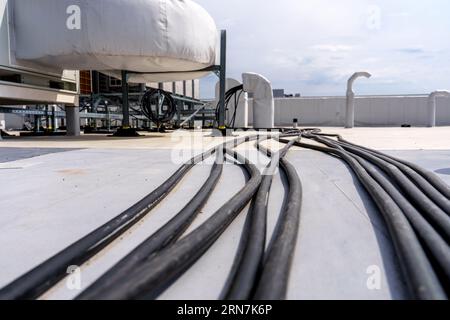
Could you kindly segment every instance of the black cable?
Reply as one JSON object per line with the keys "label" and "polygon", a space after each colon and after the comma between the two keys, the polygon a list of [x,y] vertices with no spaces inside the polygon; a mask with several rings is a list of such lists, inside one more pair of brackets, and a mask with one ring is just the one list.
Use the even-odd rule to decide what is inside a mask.
{"label": "black cable", "polygon": [[230,127],[235,128],[236,119],[237,115],[237,111],[239,107],[239,105],[240,99],[244,91],[242,89],[237,96],[237,93],[235,96],[235,102],[234,106],[235,106],[233,115],[231,120]]}
{"label": "black cable", "polygon": [[226,149],[226,153],[232,156],[237,160],[243,163],[245,168],[251,177],[243,189],[242,189],[230,200],[208,219],[205,223],[177,242],[163,250],[157,253],[149,259],[143,262],[136,268],[115,285],[114,289],[102,292],[95,298],[100,299],[114,300],[121,299],[155,299],[176,280],[200,258],[220,236],[249,202],[257,191],[261,181],[261,175],[258,169],[245,158],[240,155],[236,152]]}
{"label": "black cable", "polygon": [[[367,160],[355,154],[351,154],[383,187],[400,207],[415,230],[427,251],[445,288],[448,290],[450,283],[450,249],[445,228],[450,223],[450,219],[442,214],[442,219],[443,227],[438,223],[431,223],[425,219],[419,211],[415,208],[401,192],[397,189],[397,185],[393,184],[373,167]],[[367,150],[372,155],[379,155],[381,160],[386,160],[387,165],[396,165],[401,167],[405,165],[396,161],[389,161],[388,157],[382,153],[366,148],[360,147],[357,145],[346,142],[339,142],[329,139],[316,138],[315,140],[331,147],[337,148],[344,151],[346,146],[352,146],[360,150]],[[424,189],[424,184],[429,186],[428,182],[418,179],[417,185]],[[414,173],[409,173],[408,175],[412,181],[416,172],[414,169]],[[412,171],[413,169],[409,167],[404,171]],[[409,200],[414,203],[413,199]],[[426,195],[421,196],[426,197]]]}
{"label": "black cable", "polygon": [[[128,256],[138,259],[128,268],[120,269],[121,277],[102,276],[100,292],[93,296],[83,293],[79,298],[121,299],[128,298],[155,298],[171,284],[203,255],[256,194],[243,231],[255,230],[255,234],[243,236],[233,269],[226,287],[227,297],[239,299],[249,295],[255,299],[285,299],[289,274],[298,231],[301,202],[301,183],[295,168],[285,160],[281,159],[281,169],[288,178],[289,186],[288,199],[279,219],[263,264],[261,258],[261,243],[265,244],[265,232],[267,209],[267,199],[272,179],[265,176],[262,180],[258,170],[246,159],[229,149],[242,143],[255,140],[258,136],[237,138],[223,145],[227,153],[244,164],[251,177],[246,186],[201,226],[182,239],[177,240],[195,216],[195,212],[209,196],[200,191],[185,209],[170,223],[162,228],[136,251]],[[323,137],[336,136],[321,134],[318,129],[290,130],[283,137],[303,135],[329,147],[305,144],[294,140],[282,139],[278,141],[289,144],[279,152],[282,159],[290,146],[295,145],[331,154],[348,163],[383,214],[405,277],[414,298],[423,299],[445,299],[446,295],[442,285],[449,280],[449,248],[444,238],[448,240],[448,226],[450,222],[445,214],[445,199],[439,195],[445,195],[444,183],[433,174],[413,164],[385,155],[380,152],[349,143],[338,137],[338,141]],[[168,181],[131,208],[4,288],[0,290],[0,299],[30,299],[38,297],[66,275],[66,268],[70,265],[80,265],[105,247],[143,217],[172,190],[193,166],[212,154],[217,149],[212,149],[182,166]],[[202,190],[208,185],[213,190],[218,177],[213,178],[213,171],[217,174],[216,164]],[[445,277],[441,282],[431,263],[435,261]],[[387,177],[378,172],[374,166],[387,173]],[[234,94],[228,94],[226,100],[230,102]],[[271,153],[258,143],[259,149]],[[427,254],[434,260],[429,261]]]}
{"label": "black cable", "polygon": [[[216,151],[216,147],[202,154],[193,158],[177,170],[172,176],[153,192],[130,208],[84,237],[33,269],[12,282],[0,290],[0,300],[27,299],[34,299],[39,297],[55,284],[66,276],[67,268],[72,265],[81,265],[117,238],[146,215],[152,209],[165,198],[168,194],[182,179],[190,170],[193,166],[207,158]],[[256,138],[257,136],[244,137],[233,140],[224,144],[225,147],[232,145],[238,145]]]}
{"label": "black cable", "polygon": [[279,151],[273,157],[269,150],[262,147],[260,143],[265,140],[272,138],[266,136],[262,139],[258,139],[256,145],[258,149],[263,151],[267,156],[273,158],[265,170],[261,184],[250,208],[242,234],[240,243],[234,261],[232,269],[229,275],[221,295],[221,300],[247,300],[251,298],[254,292],[257,281],[263,268],[263,262],[266,240],[267,216],[267,204],[274,173],[277,167],[279,159],[283,158],[296,140],[294,140]]}
{"label": "black cable", "polygon": [[[446,240],[446,241],[450,241],[450,220],[444,211],[425,195],[418,186],[407,178],[399,168],[359,148],[350,146],[345,144],[341,146],[346,150],[363,158],[374,164],[381,169],[393,179],[408,197],[410,201],[417,205],[430,223],[432,224],[435,229],[439,231]],[[334,142],[330,140],[326,140],[317,136],[316,137],[312,136],[311,138],[317,141],[333,147]]]}
{"label": "black cable", "polygon": [[[236,96],[238,93],[243,91],[243,85],[239,85],[228,90],[225,95],[225,111],[229,110],[228,109],[229,104],[232,98],[233,98],[234,96],[236,101]],[[221,101],[220,100],[217,104],[216,109],[216,123],[218,123],[218,120],[217,120],[219,116],[220,106]],[[232,121],[231,121],[226,125],[229,127],[231,127],[232,123]],[[235,104],[235,113],[238,106],[238,104]]]}
{"label": "black cable", "polygon": [[317,133],[317,135],[329,137],[337,137],[338,141],[346,143],[350,145],[356,146],[372,153],[380,155],[395,161],[409,167],[415,171],[423,177],[437,190],[444,195],[448,199],[450,199],[450,186],[447,184],[435,174],[415,164],[402,159],[397,158],[386,154],[379,151],[356,145],[346,140],[342,136],[335,134],[327,134]]}
{"label": "black cable", "polygon": [[[297,240],[300,221],[300,214],[302,202],[302,185],[295,167],[283,158],[280,158],[280,167],[285,174],[287,178],[289,189],[286,201],[286,205],[283,209],[279,217],[268,249],[265,255],[264,263],[261,276],[259,280],[254,294],[252,299],[259,300],[282,300],[286,299],[288,282]],[[290,148],[291,145],[298,143],[297,141],[290,141],[287,146]]]}
{"label": "black cable", "polygon": [[101,297],[103,292],[107,292],[113,290],[117,282],[123,281],[124,277],[145,260],[149,259],[152,255],[177,241],[191,224],[207,201],[215,188],[221,176],[223,168],[223,154],[220,148],[218,149],[216,161],[213,166],[209,177],[194,197],[178,214],[151,236],[104,274],[75,299],[80,300],[94,299]]}
{"label": "black cable", "polygon": [[[388,178],[375,169],[375,167],[366,160],[356,155],[352,155],[364,168],[383,188],[392,198],[402,210],[413,227],[419,237],[438,265],[438,267],[445,277],[444,282],[450,283],[450,248],[446,242],[421,214],[408,200]],[[343,152],[346,150],[337,144],[334,146]],[[336,155],[340,156],[340,152],[335,151]]]}
{"label": "black cable", "polygon": [[[151,89],[146,91],[142,98],[141,105],[142,111],[145,116],[159,127],[164,124],[172,120],[176,113],[176,104],[171,94],[163,90],[159,89]],[[161,109],[162,113],[160,113],[160,105]]]}
{"label": "black cable", "polygon": [[141,219],[147,213],[165,198],[170,191],[176,186],[193,166],[193,164],[185,164],[179,169],[165,182],[158,188],[143,199],[131,207],[115,218],[109,221],[89,234],[63,250],[0,290],[0,300],[25,299],[33,299],[37,298],[62,279],[67,275],[67,268],[72,265],[80,265],[93,256],[122,234]]}
{"label": "black cable", "polygon": [[388,180],[385,176],[376,170],[374,166],[359,156],[353,155],[353,156],[375,180],[379,183],[398,205],[406,216],[424,245],[428,250],[438,265],[438,267],[445,276],[444,282],[450,283],[450,248],[446,242],[436,231],[420,213],[397,188],[393,183]]}
{"label": "black cable", "polygon": [[[370,154],[377,157],[386,162],[395,166],[400,170],[414,182],[422,191],[448,215],[450,215],[450,200],[443,194],[439,191],[426,179],[420,174],[410,167],[398,161],[394,160],[387,156],[379,152],[375,152],[366,148],[359,147],[361,150],[366,151]],[[358,146],[353,145],[345,142],[341,142],[341,145],[346,146],[350,148],[358,148]]]}
{"label": "black cable", "polygon": [[391,197],[364,168],[360,163],[350,156],[348,152],[336,149],[301,143],[295,143],[299,146],[327,153],[338,154],[352,169],[370,195],[383,215],[387,224],[389,232],[393,241],[395,250],[399,259],[402,270],[411,293],[412,297],[419,299],[447,299],[446,295],[433,268],[424,251],[412,227],[397,204]]}
{"label": "black cable", "polygon": [[[172,176],[153,192],[124,212],[111,220],[41,264],[12,282],[0,290],[0,300],[27,299],[33,299],[37,298],[66,276],[67,268],[72,265],[81,265],[117,238],[146,215],[153,208],[165,198],[168,194],[182,179],[190,170],[193,166],[207,158],[215,152],[217,148],[212,148],[204,153],[193,158],[177,170]],[[223,144],[224,147],[235,146],[240,144],[257,138],[256,135],[234,139]]]}

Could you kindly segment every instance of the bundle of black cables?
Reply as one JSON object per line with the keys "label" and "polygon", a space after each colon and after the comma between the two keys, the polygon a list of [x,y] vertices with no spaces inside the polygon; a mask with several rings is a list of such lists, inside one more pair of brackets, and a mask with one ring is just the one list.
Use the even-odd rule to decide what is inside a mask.
{"label": "bundle of black cables", "polygon": [[176,105],[174,100],[171,94],[163,90],[159,89],[149,89],[144,95],[141,102],[141,106],[143,114],[150,120],[157,125],[158,128],[163,124],[168,122],[172,120],[176,113]]}
{"label": "bundle of black cables", "polygon": [[[229,105],[233,98],[234,98],[234,106],[235,106],[234,110],[233,115],[227,124],[227,127],[229,127],[233,128],[235,125],[236,116],[240,98],[243,92],[243,85],[240,85],[235,87],[228,90],[225,95],[225,110],[228,111],[229,109]],[[219,117],[220,105],[220,101],[217,105],[216,110],[216,119],[220,118]]]}

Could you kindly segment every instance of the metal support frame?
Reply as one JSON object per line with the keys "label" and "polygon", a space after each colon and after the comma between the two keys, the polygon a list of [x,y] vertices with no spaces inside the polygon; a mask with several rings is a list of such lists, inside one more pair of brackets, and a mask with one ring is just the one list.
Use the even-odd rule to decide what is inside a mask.
{"label": "metal support frame", "polygon": [[51,114],[50,110],[49,105],[45,105],[46,115],[45,119],[46,123],[46,129],[47,131],[50,130],[50,124]]}
{"label": "metal support frame", "polygon": [[226,115],[225,105],[226,85],[226,66],[227,58],[226,60],[227,41],[227,37],[226,30],[222,30],[221,33],[220,59],[220,71],[219,77],[220,81],[219,88],[220,92],[219,93],[219,106],[218,123],[218,127],[221,131],[226,129],[225,121]]}
{"label": "metal support frame", "polygon": [[[219,103],[218,120],[217,118],[218,125],[218,129],[222,131],[226,130],[225,120],[226,120],[226,108],[225,104],[226,86],[227,59],[227,34],[226,30],[221,30],[220,45],[220,65],[216,65],[212,66],[199,70],[185,71],[185,73],[190,72],[194,73],[203,72],[214,72],[219,78],[220,86],[219,91],[220,89],[219,95],[220,99]],[[161,74],[161,72],[127,72],[127,74]],[[163,72],[165,74],[178,73],[176,72]]]}
{"label": "metal support frame", "polygon": [[41,116],[39,115],[34,115],[35,119],[35,130],[34,128],[35,133],[39,133],[41,130],[40,131],[41,125]]}
{"label": "metal support frame", "polygon": [[53,106],[51,108],[51,116],[52,128],[52,132],[55,132],[57,130],[58,124],[56,114],[56,108],[57,107]]}
{"label": "metal support frame", "polygon": [[129,129],[130,127],[130,123],[129,102],[129,98],[128,93],[129,95],[128,80],[128,72],[124,70],[123,69],[121,73],[122,75],[122,115],[123,113],[122,128],[125,129]]}
{"label": "metal support frame", "polygon": [[[226,82],[226,67],[227,59],[226,55],[227,45],[227,35],[226,30],[221,30],[220,53],[220,66],[213,66],[200,70],[194,70],[191,72],[200,72],[207,71],[214,72],[219,76],[220,82],[220,96],[218,118],[218,127],[221,131],[226,129],[225,122],[226,112],[225,108]],[[122,90],[122,130],[130,130],[129,92],[128,78],[129,74],[145,74],[143,73],[135,72],[130,72],[126,70],[121,70]],[[98,75],[94,74],[92,86],[95,91],[98,91]],[[94,102],[98,92],[95,92],[91,97],[92,106],[96,104]],[[108,110],[107,111],[106,119],[109,123],[112,117]],[[89,118],[96,118],[98,117],[91,114]],[[49,114],[48,110],[44,113],[47,117]],[[58,116],[55,111],[51,116]],[[105,116],[101,116],[101,118],[105,118]],[[151,73],[144,73],[146,74],[153,74]],[[15,111],[19,113],[17,109]]]}

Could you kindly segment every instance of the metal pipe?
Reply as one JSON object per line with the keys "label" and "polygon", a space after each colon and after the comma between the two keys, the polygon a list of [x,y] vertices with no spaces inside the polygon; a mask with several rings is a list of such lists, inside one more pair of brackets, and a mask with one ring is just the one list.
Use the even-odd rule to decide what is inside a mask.
{"label": "metal pipe", "polygon": [[127,71],[123,70],[122,69],[121,75],[122,73],[122,111],[123,113],[122,128],[127,129],[131,128],[130,127],[129,105],[128,88],[128,75]]}
{"label": "metal pipe", "polygon": [[77,106],[66,106],[66,119],[67,135],[70,136],[80,136],[80,120],[79,107]]}
{"label": "metal pipe", "polygon": [[436,102],[436,98],[439,97],[450,97],[450,92],[445,90],[440,90],[432,92],[429,96],[428,101],[428,106],[429,118],[428,127],[435,127],[436,125],[436,108],[437,110]]}
{"label": "metal pipe", "polygon": [[275,127],[274,120],[275,114],[275,110],[272,86],[269,80],[260,74],[249,72],[242,74],[244,91],[253,94],[253,127],[256,129],[271,129]]}
{"label": "metal pipe", "polygon": [[346,104],[346,128],[352,128],[354,127],[355,117],[355,94],[353,91],[353,85],[356,79],[360,77],[370,78],[371,74],[367,72],[355,72],[349,79],[347,83]]}
{"label": "metal pipe", "polygon": [[225,122],[225,105],[226,83],[226,48],[227,42],[226,44],[227,37],[226,30],[222,30],[221,33],[220,61],[220,93],[219,97],[220,99],[219,104],[218,127],[221,130],[226,129]]}

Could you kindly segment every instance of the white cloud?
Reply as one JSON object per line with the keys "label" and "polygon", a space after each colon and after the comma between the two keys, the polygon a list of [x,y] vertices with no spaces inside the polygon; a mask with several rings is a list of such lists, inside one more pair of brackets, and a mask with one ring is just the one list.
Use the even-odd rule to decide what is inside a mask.
{"label": "white cloud", "polygon": [[325,44],[323,45],[317,45],[310,47],[314,50],[324,51],[335,52],[350,51],[354,48],[352,46],[344,45],[337,45]]}
{"label": "white cloud", "polygon": [[[450,42],[448,40],[450,0],[395,0],[321,0],[309,1],[287,0],[268,1],[254,0],[198,0],[214,17],[220,28],[227,28],[229,37],[228,50],[228,64],[229,76],[239,79],[242,72],[253,71],[266,75],[276,88],[284,88],[289,92],[300,92],[304,95],[333,95],[344,94],[346,78],[358,70],[368,70],[373,74],[373,78],[358,85],[359,92],[368,94],[423,93],[442,87],[450,87]],[[205,96],[211,95],[213,91],[207,86],[203,88]],[[217,81],[211,77],[209,83]]]}

